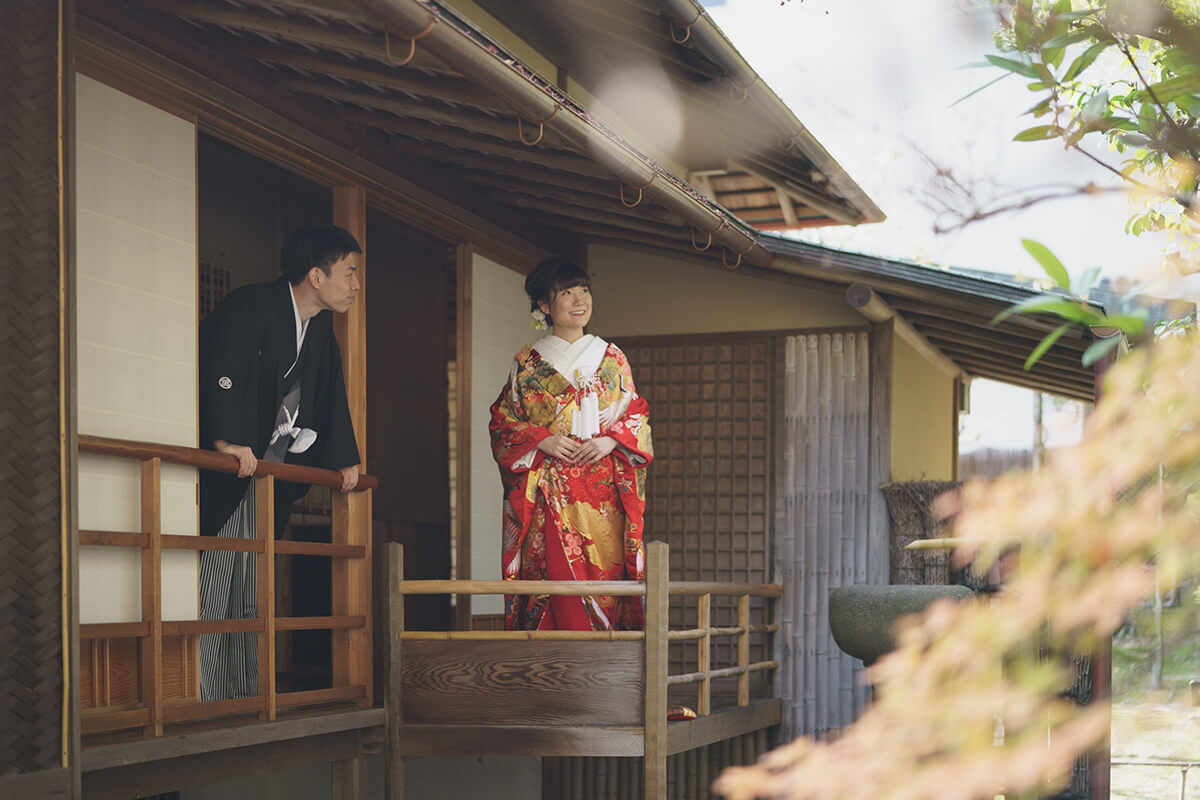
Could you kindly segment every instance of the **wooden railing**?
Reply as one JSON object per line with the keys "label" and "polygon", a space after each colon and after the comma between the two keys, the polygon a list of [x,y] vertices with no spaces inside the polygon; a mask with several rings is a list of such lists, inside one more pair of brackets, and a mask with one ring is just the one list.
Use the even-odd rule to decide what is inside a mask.
{"label": "wooden railing", "polygon": [[[697,684],[697,716],[708,716],[711,712],[711,682],[723,678],[737,677],[737,706],[750,704],[750,676],[755,672],[778,669],[779,663],[775,659],[750,663],[750,636],[757,633],[771,635],[778,631],[778,624],[750,625],[750,598],[757,596],[772,600],[782,595],[782,586],[775,584],[741,584],[658,580],[649,569],[646,582],[618,581],[580,581],[412,580],[396,582],[392,589],[401,595],[446,594],[487,595],[641,596],[647,598],[646,631],[545,631],[531,630],[509,631],[402,631],[401,641],[430,640],[503,641],[518,640],[541,641],[641,641],[660,638],[665,642],[697,641],[696,671],[673,675],[665,674],[666,665],[648,665],[647,670],[664,671],[666,686]],[[668,596],[696,596],[698,605],[698,627],[681,630],[672,630],[652,624],[651,618],[658,605],[665,608]],[[711,624],[713,596],[737,597],[737,626],[718,627]],[[737,637],[736,665],[713,669],[711,643],[716,637]],[[666,544],[651,543],[664,551],[656,557],[666,558]],[[648,653],[656,648],[648,645]]]}
{"label": "wooden railing", "polygon": [[[139,703],[131,708],[86,710],[81,722],[83,734],[142,728],[147,735],[161,735],[165,724],[257,713],[261,720],[274,720],[281,709],[341,702],[372,703],[370,604],[371,546],[369,517],[351,518],[347,495],[335,492],[332,513],[332,543],[276,541],[274,535],[274,492],[276,479],[338,488],[341,484],[340,472],[259,460],[255,473],[258,539],[238,539],[165,533],[162,529],[161,464],[170,463],[235,474],[238,469],[237,457],[193,448],[80,435],[79,452],[138,461],[141,466],[141,530],[135,532],[80,530],[79,545],[131,548],[141,550],[141,618],[140,622],[80,624],[80,641],[135,637],[139,642]],[[245,619],[163,621],[162,616],[162,550],[225,551],[257,554],[257,617]],[[164,702],[163,637],[234,632],[258,633],[258,694],[254,697],[208,702],[192,700]],[[275,613],[275,558],[277,554],[322,556],[335,560],[331,617],[278,617]],[[326,689],[280,693],[276,691],[275,632],[300,630],[333,630],[333,687]],[[376,478],[362,474],[355,493],[378,488]]]}
{"label": "wooden railing", "polygon": [[[659,799],[667,795],[667,757],[672,744],[667,719],[669,686],[697,684],[697,719],[686,726],[731,722],[731,716],[712,715],[711,682],[721,678],[737,677],[737,707],[729,712],[743,724],[756,710],[751,706],[750,675],[779,667],[776,661],[749,662],[751,634],[775,634],[777,625],[750,625],[750,597],[761,596],[769,600],[782,596],[782,586],[769,584],[732,584],[668,581],[668,545],[653,541],[646,546],[646,582],[604,582],[403,580],[401,545],[388,544],[384,572],[388,595],[386,610],[387,650],[387,786],[402,786],[407,723],[406,692],[418,694],[419,719],[413,728],[415,737],[446,735],[449,748],[480,747],[479,734],[488,737],[518,735],[504,730],[518,711],[542,721],[523,723],[530,731],[542,724],[553,742],[562,743],[564,726],[575,726],[571,735],[577,737],[602,714],[581,711],[582,704],[548,711],[536,685],[513,687],[514,676],[523,674],[519,657],[509,648],[498,661],[479,651],[478,642],[529,641],[530,647],[547,649],[530,657],[557,659],[552,669],[555,697],[563,700],[563,686],[579,692],[580,702],[596,690],[596,677],[628,681],[631,692],[638,678],[643,678],[637,727],[597,728],[595,735],[621,738],[635,734],[640,740],[632,752],[643,756],[643,797]],[[645,597],[645,631],[405,631],[403,620],[405,595],[443,593]],[[595,652],[568,657],[554,642],[606,642],[643,642],[644,664],[630,664],[628,649],[608,659]],[[440,665],[417,664],[411,686],[405,684],[404,642],[413,642],[412,648],[435,644],[429,640],[462,641],[462,654],[440,649]],[[696,628],[670,631],[667,618],[671,595],[697,596],[700,615]],[[667,654],[670,642],[697,641],[696,671],[670,676]],[[712,626],[712,597],[737,597],[738,625],[725,627]],[[711,640],[723,636],[737,636],[736,665],[713,669]],[[719,741],[724,724],[710,726],[709,737],[697,736],[694,742]],[[613,697],[610,705],[629,709],[638,697]],[[564,755],[545,741],[545,749],[523,755]],[[463,703],[470,694],[469,723],[463,723]],[[730,735],[747,731],[746,725],[729,724]],[[525,673],[536,682],[545,664]],[[477,700],[484,696],[495,699],[496,710]],[[596,755],[595,748],[588,747],[571,755]],[[606,755],[631,754],[621,746]],[[437,703],[430,703],[431,688],[437,690]],[[480,685],[491,694],[479,694]]]}

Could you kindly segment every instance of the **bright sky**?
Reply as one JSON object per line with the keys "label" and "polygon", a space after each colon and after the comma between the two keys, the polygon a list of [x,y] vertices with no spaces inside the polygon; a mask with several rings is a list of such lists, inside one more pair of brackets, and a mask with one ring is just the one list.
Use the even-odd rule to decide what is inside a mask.
{"label": "bright sky", "polygon": [[973,224],[959,232],[939,236],[933,232],[934,214],[922,200],[932,174],[926,155],[951,168],[961,180],[980,186],[982,197],[1024,186],[1112,184],[1107,172],[1054,142],[1011,142],[1013,134],[1040,122],[1021,114],[1041,98],[1025,88],[1027,81],[1014,75],[951,108],[955,101],[1002,73],[994,68],[962,68],[995,51],[990,41],[995,22],[986,0],[759,0],[726,0],[707,4],[709,12],[751,64],[888,216],[888,221],[855,229],[840,227],[809,232],[808,237],[831,245],[878,254],[943,264],[1041,276],[1040,269],[1019,244],[1022,237],[1035,238],[1050,247],[1074,275],[1099,264],[1112,276],[1157,266],[1161,242],[1129,237],[1122,230],[1133,209],[1123,195],[1054,201]]}
{"label": "bright sky", "polygon": [[[1041,277],[1041,270],[1020,245],[1021,238],[1034,238],[1051,248],[1073,275],[1099,264],[1107,275],[1155,274],[1163,242],[1127,236],[1123,227],[1134,209],[1123,195],[1058,200],[972,224],[959,232],[939,235],[933,231],[935,215],[923,199],[933,173],[926,155],[949,167],[962,181],[979,185],[986,194],[1030,186],[1112,184],[1104,170],[1053,142],[1013,143],[1012,135],[1038,122],[1021,114],[1039,99],[1020,77],[1011,77],[952,107],[955,101],[1000,74],[996,69],[961,68],[995,51],[990,40],[995,23],[986,0],[751,0],[706,3],[708,11],[750,63],[889,218],[885,222],[856,228],[837,227],[808,232],[804,237],[834,246],[886,256]],[[981,380],[973,388],[973,407],[960,438],[961,449],[1029,446],[1033,437],[1031,393]]]}

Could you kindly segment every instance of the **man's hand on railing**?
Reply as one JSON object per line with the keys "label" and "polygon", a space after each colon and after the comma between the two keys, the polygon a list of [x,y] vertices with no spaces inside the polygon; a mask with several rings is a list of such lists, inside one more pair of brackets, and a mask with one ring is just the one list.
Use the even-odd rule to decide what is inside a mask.
{"label": "man's hand on railing", "polygon": [[[238,459],[239,465],[237,477],[242,478],[249,477],[255,472],[257,465],[257,459],[250,447],[232,444],[224,440],[215,440],[213,449],[225,454],[233,455]],[[343,487],[345,484],[345,476],[343,472]],[[357,482],[357,470],[354,481]]]}
{"label": "man's hand on railing", "polygon": [[348,466],[339,470],[342,477],[342,484],[340,491],[344,493],[352,491],[358,483],[359,477],[359,472],[356,466]]}

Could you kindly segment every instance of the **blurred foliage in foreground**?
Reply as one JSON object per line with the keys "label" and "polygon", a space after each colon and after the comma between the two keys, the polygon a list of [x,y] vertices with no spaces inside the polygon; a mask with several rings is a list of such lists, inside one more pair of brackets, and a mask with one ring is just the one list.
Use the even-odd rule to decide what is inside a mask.
{"label": "blurred foliage in foreground", "polygon": [[769,798],[949,800],[1050,793],[1064,785],[1076,755],[1104,740],[1109,730],[1108,706],[1080,707],[1060,696],[1071,683],[1071,659],[1091,652],[1100,637],[1110,637],[1130,608],[1155,593],[1155,560],[1164,587],[1200,570],[1200,547],[1196,547],[1198,504],[1191,497],[1200,477],[1200,349],[1193,333],[1149,344],[1114,367],[1105,384],[1105,397],[1089,420],[1083,445],[1056,452],[1040,473],[1005,476],[990,484],[968,483],[959,498],[954,533],[970,542],[958,555],[974,555],[977,569],[986,569],[1015,544],[1020,546],[1020,567],[1002,594],[989,601],[937,606],[904,628],[898,648],[870,671],[877,701],[835,741],[798,740],[766,755],[756,766],[726,770],[716,787],[731,800]]}

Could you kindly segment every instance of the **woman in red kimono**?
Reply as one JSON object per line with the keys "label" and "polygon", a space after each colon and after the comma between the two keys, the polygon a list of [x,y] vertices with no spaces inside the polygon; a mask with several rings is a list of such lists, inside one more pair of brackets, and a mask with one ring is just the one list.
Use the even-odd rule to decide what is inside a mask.
{"label": "woman in red kimono", "polygon": [[[502,568],[505,579],[546,580],[644,580],[643,521],[646,467],[653,458],[647,404],[636,392],[628,362],[618,347],[584,331],[593,311],[589,275],[565,259],[551,259],[539,265],[525,282],[536,328],[553,330],[515,355],[510,379],[491,408],[490,437],[504,486]],[[645,627],[642,597],[576,596],[506,596],[507,629],[636,630]]]}

